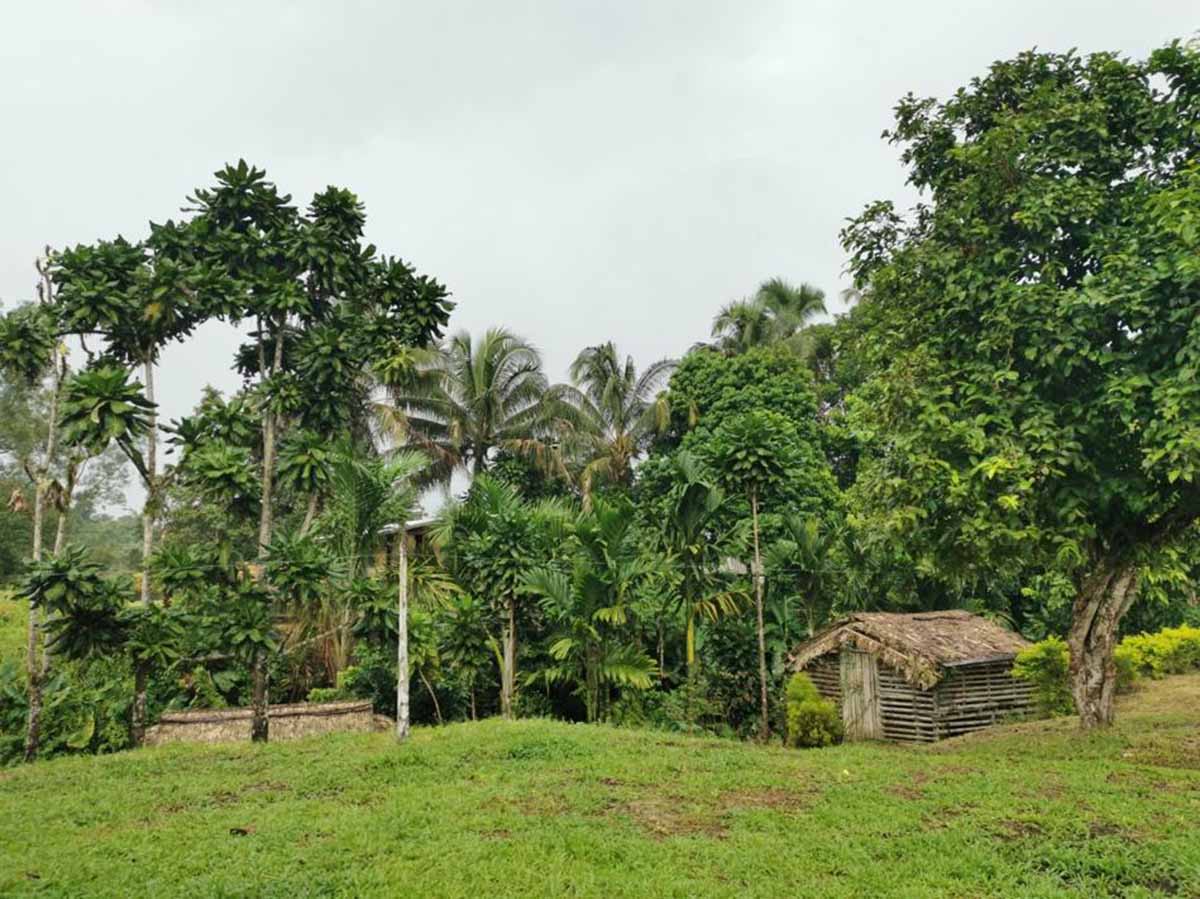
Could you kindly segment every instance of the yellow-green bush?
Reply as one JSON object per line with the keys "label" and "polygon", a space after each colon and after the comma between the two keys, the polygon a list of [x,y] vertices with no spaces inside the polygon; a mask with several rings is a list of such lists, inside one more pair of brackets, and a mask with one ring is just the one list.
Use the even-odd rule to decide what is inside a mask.
{"label": "yellow-green bush", "polygon": [[787,687],[787,744],[793,747],[813,747],[828,746],[841,741],[843,737],[843,725],[835,705],[823,698],[807,674],[798,671],[789,681]]}
{"label": "yellow-green bush", "polygon": [[[1200,669],[1200,628],[1183,626],[1154,633],[1127,637],[1114,649],[1114,660],[1116,665],[1118,693],[1131,691],[1138,677],[1160,678],[1166,675]],[[1058,637],[1049,637],[1018,654],[1013,667],[1013,675],[1034,684],[1034,699],[1040,712],[1046,715],[1072,714],[1075,710],[1069,683],[1069,652],[1066,643]]]}
{"label": "yellow-green bush", "polygon": [[1153,634],[1142,634],[1125,638],[1119,648],[1126,656],[1138,675],[1157,678],[1170,674],[1180,673],[1200,668],[1200,628],[1184,626],[1175,628],[1168,628]]}

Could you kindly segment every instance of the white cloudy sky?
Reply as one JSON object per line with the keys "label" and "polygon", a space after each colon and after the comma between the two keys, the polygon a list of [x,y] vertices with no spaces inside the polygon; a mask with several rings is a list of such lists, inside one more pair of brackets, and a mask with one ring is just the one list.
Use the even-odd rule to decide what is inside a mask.
{"label": "white cloudy sky", "polygon": [[[451,327],[477,330],[501,322],[539,344],[556,379],[579,348],[609,337],[641,361],[678,353],[705,335],[715,309],[770,276],[812,281],[833,295],[845,285],[837,233],[843,220],[874,198],[905,196],[896,152],[879,139],[903,93],[944,96],[995,61],[1028,48],[1110,50],[1138,56],[1199,26],[1194,0],[1056,0],[869,2],[653,2],[253,2],[52,2],[6,4],[0,24],[0,304],[30,298],[38,249],[145,231],[145,222],[175,215],[186,194],[223,163],[246,157],[302,202],[329,183],[349,187],[367,204],[369,240],[447,282],[458,303]],[[168,417],[187,412],[204,384],[236,388],[228,363],[237,337],[215,325],[166,356],[160,393]]]}

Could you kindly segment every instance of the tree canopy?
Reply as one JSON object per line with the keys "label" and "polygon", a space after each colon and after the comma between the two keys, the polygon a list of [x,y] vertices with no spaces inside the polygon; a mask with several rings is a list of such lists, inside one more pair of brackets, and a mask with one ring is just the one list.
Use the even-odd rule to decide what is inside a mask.
{"label": "tree canopy", "polygon": [[1200,53],[1175,43],[1139,63],[1103,53],[1090,56],[1030,52],[997,64],[945,103],[909,95],[899,105],[890,134],[923,200],[905,216],[886,202],[872,205],[843,232],[857,284],[868,285],[878,320],[865,338],[878,373],[856,398],[855,418],[868,451],[855,488],[877,533],[899,535],[919,547],[918,564],[962,584],[1043,567],[1069,580],[1077,591],[1071,641],[1076,700],[1086,723],[1111,718],[1113,632],[1141,584],[1179,567],[1169,552],[1200,515],[1200,390],[1196,377],[1200,355],[1200,166],[1195,122],[1200,114]]}

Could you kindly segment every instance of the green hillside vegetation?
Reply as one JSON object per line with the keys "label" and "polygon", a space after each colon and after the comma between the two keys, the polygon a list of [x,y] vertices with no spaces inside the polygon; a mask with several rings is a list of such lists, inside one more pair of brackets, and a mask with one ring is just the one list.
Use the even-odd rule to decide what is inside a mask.
{"label": "green hillside vegetation", "polygon": [[1200,894],[1200,846],[1194,834],[1200,811],[1199,674],[1148,683],[1123,703],[1115,729],[1081,737],[1072,718],[1023,723],[928,747],[857,744],[803,752],[661,733],[537,720],[480,722],[416,729],[410,742],[399,747],[389,735],[340,735],[287,744],[166,747],[98,757],[63,758],[0,773],[0,895],[184,896],[532,896],[834,896],[867,895],[954,896],[1135,896]]}
{"label": "green hillside vegetation", "polygon": [[27,614],[27,605],[12,598],[11,593],[0,589],[0,660],[22,660],[25,649]]}

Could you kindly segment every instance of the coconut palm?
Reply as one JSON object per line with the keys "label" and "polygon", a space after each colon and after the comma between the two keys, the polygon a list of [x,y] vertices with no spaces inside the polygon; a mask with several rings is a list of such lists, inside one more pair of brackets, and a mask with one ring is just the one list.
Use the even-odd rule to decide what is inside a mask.
{"label": "coconut palm", "polygon": [[599,480],[624,486],[631,486],[634,461],[645,448],[653,433],[664,428],[669,418],[663,384],[677,363],[674,359],[660,359],[639,374],[633,358],[628,355],[622,363],[614,343],[608,342],[583,349],[569,368],[572,384],[557,386],[551,390],[549,411],[559,422],[562,455],[578,466],[580,487],[586,504],[589,500],[593,484]]}
{"label": "coconut palm", "polygon": [[796,286],[780,278],[773,278],[761,284],[753,297],[732,302],[723,307],[714,319],[711,335],[714,339],[712,346],[729,354],[737,354],[757,346],[791,341],[812,318],[826,311],[824,293],[817,287],[803,282]]}
{"label": "coconut palm", "polygon": [[547,449],[544,440],[549,428],[545,402],[548,386],[539,352],[531,344],[502,328],[492,328],[476,339],[462,330],[434,349],[414,351],[406,371],[393,376],[388,386],[389,402],[376,405],[376,416],[385,431],[402,443],[421,449],[432,459],[427,480],[446,482],[457,469],[476,475],[487,469],[495,451],[504,448],[534,455],[544,461]]}

